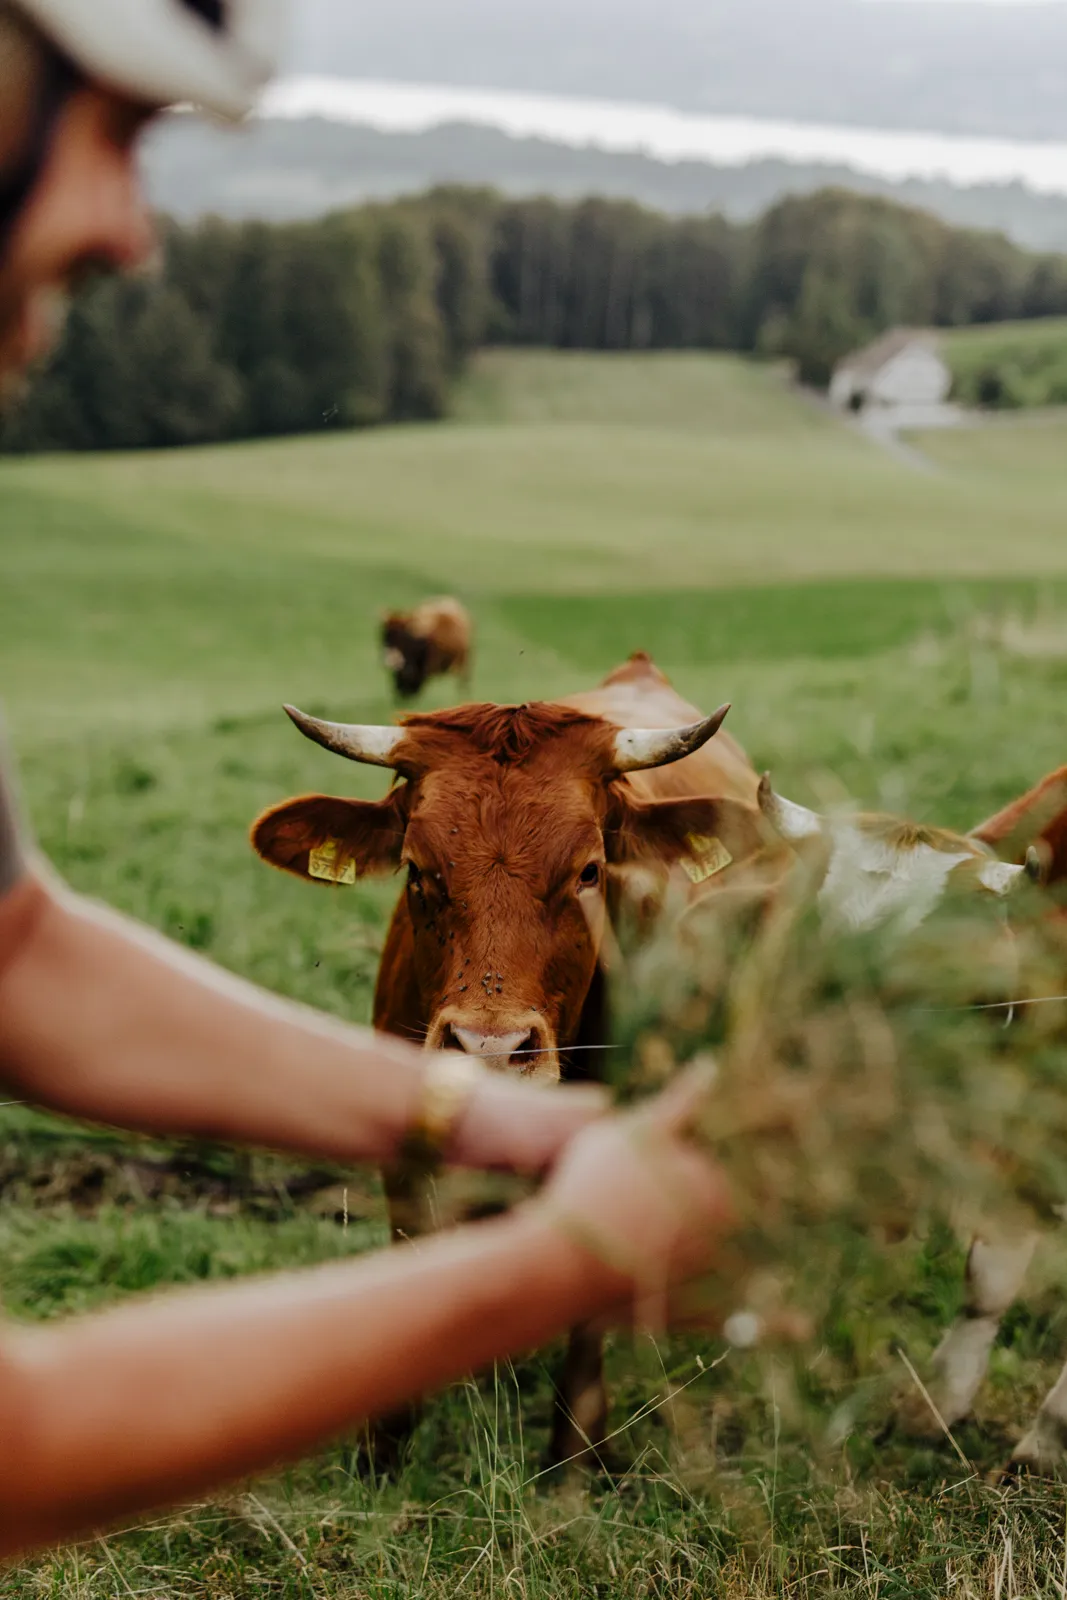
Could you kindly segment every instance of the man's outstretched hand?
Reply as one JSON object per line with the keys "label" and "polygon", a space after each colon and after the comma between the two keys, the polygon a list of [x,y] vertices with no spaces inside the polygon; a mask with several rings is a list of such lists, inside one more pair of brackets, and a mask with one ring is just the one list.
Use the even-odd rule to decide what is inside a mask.
{"label": "man's outstretched hand", "polygon": [[483,1170],[511,1170],[524,1175],[537,1175],[551,1168],[576,1136],[607,1113],[610,1107],[608,1092],[595,1086],[575,1085],[548,1088],[526,1084],[520,1080],[487,1072],[479,1083],[457,1124],[446,1154],[450,1163]]}

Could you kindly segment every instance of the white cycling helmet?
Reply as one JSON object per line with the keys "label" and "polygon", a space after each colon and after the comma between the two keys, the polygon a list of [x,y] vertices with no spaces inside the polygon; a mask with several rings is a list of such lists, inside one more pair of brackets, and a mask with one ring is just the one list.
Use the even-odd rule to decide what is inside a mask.
{"label": "white cycling helmet", "polygon": [[279,69],[286,34],[289,0],[15,0],[16,6],[89,78],[146,103],[159,106],[189,103],[233,121],[244,117],[253,107],[261,90]]}

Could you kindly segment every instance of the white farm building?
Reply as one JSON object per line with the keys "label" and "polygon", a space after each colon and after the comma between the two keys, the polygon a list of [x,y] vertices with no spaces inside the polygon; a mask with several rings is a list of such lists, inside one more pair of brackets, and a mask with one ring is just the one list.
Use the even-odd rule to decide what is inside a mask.
{"label": "white farm building", "polygon": [[925,426],[956,419],[956,412],[947,405],[952,385],[952,372],[940,352],[936,334],[903,328],[891,331],[868,346],[843,359],[835,369],[829,391],[831,402],[840,408],[873,417],[879,414],[899,426]]}

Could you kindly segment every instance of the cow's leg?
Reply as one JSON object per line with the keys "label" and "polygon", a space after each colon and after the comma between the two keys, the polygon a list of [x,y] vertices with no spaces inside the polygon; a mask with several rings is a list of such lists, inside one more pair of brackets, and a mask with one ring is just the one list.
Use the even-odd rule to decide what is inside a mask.
{"label": "cow's leg", "polygon": [[391,1238],[394,1244],[421,1237],[428,1231],[427,1222],[428,1200],[425,1178],[407,1168],[396,1167],[384,1169],[382,1176],[390,1226]]}
{"label": "cow's leg", "polygon": [[1037,1235],[1029,1232],[1009,1241],[991,1243],[976,1237],[969,1252],[966,1269],[966,1295],[963,1309],[940,1343],[933,1357],[933,1377],[928,1391],[939,1416],[935,1418],[924,1396],[910,1394],[898,1417],[907,1432],[920,1435],[940,1434],[941,1421],[950,1428],[969,1414],[985,1374],[1001,1320],[1020,1293],[1037,1243]]}
{"label": "cow's leg", "polygon": [[[571,1330],[568,1347],[556,1388],[553,1429],[547,1464],[554,1467],[573,1462],[593,1460],[606,1432],[609,1403],[603,1368],[603,1336],[580,1324]],[[573,1053],[562,1055],[565,1081],[602,1081],[603,1059],[599,1049],[610,1036],[607,987],[602,967],[597,964],[580,1018]]]}
{"label": "cow's leg", "polygon": [[603,1334],[581,1324],[572,1329],[564,1362],[557,1386],[552,1437],[549,1449],[548,1465],[555,1467],[581,1462],[587,1465],[597,1457],[597,1448],[603,1441],[607,1425],[608,1401],[603,1368]]}
{"label": "cow's leg", "polygon": [[1063,1471],[1067,1462],[1067,1366],[1065,1366],[1056,1383],[1043,1402],[1031,1427],[1015,1447],[1010,1461],[1000,1477],[1010,1478],[1027,1471],[1052,1477]]}
{"label": "cow's leg", "polygon": [[[383,1185],[386,1197],[393,1244],[418,1237],[426,1231],[427,1196],[424,1182],[404,1169],[387,1169],[383,1174]],[[416,1403],[412,1403],[368,1424],[364,1434],[367,1460],[372,1471],[383,1472],[395,1469],[400,1463],[409,1440],[422,1415],[422,1408]]]}

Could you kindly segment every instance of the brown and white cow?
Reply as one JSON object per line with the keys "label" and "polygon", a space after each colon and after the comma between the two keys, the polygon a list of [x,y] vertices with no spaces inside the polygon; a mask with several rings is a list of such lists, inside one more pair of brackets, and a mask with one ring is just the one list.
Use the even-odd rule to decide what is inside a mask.
{"label": "brown and white cow", "polygon": [[[818,894],[825,913],[844,927],[861,930],[894,921],[902,933],[921,925],[951,884],[1008,896],[1027,879],[1054,887],[1067,881],[1067,771],[1065,767],[966,836],[877,816],[822,818],[773,794],[766,779],[761,786],[760,807],[781,835],[798,849],[816,839],[824,845],[826,868]],[[1038,1240],[1036,1231],[973,1238],[967,1258],[964,1307],[934,1352],[928,1396],[910,1394],[897,1419],[910,1432],[927,1435],[957,1424],[970,1414],[985,1374],[1002,1319],[1021,1293]],[[1007,1472],[1062,1468],[1067,1444],[1067,1366],[1014,1450]]]}
{"label": "brown and white cow", "polygon": [[[1037,1231],[975,1238],[967,1257],[964,1307],[934,1353],[931,1398],[945,1424],[951,1427],[969,1416],[986,1373],[1002,1320],[1021,1294],[1039,1237]],[[972,830],[971,838],[1010,864],[1028,863],[1052,892],[1051,914],[1063,916],[1063,887],[1067,882],[1067,766],[1047,776],[1039,785]],[[1005,1471],[1009,1476],[1021,1471],[1061,1472],[1067,1459],[1067,1364],[1016,1445]],[[929,1407],[912,1403],[903,1418],[915,1431],[930,1431]]]}
{"label": "brown and white cow", "polygon": [[1017,865],[999,860],[990,846],[977,837],[874,813],[825,817],[776,795],[765,776],[759,790],[760,810],[782,840],[799,851],[811,843],[822,848],[824,868],[817,894],[824,916],[846,929],[860,931],[890,924],[902,934],[918,929],[949,890],[970,890],[1004,899],[1025,882],[1041,876],[1036,851]]}
{"label": "brown and white cow", "polygon": [[[728,706],[708,718],[681,699],[647,656],[636,656],[595,691],[557,702],[510,706],[484,704],[407,717],[398,728],[323,723],[290,708],[289,715],[305,736],[350,760],[385,767],[397,776],[387,795],[377,803],[314,794],[273,807],[254,824],[252,842],[264,860],[292,874],[328,885],[352,883],[364,875],[403,871],[407,879],[388,931],[375,993],[374,1024],[384,1031],[477,1056],[494,1068],[541,1080],[589,1076],[605,1037],[605,990],[601,958],[609,917],[608,874],[640,867],[663,876],[678,866],[704,886],[760,853],[768,831],[755,803],[758,778],[738,744],[720,731]],[[577,1332],[563,1378],[552,1456],[563,1461],[602,1437],[606,1416],[599,1340]]]}
{"label": "brown and white cow", "polygon": [[473,644],[473,622],[466,608],[455,598],[441,597],[425,601],[409,612],[388,612],[382,617],[381,632],[383,663],[393,678],[397,695],[404,699],[414,698],[430,678],[454,673],[465,688],[469,686]]}

